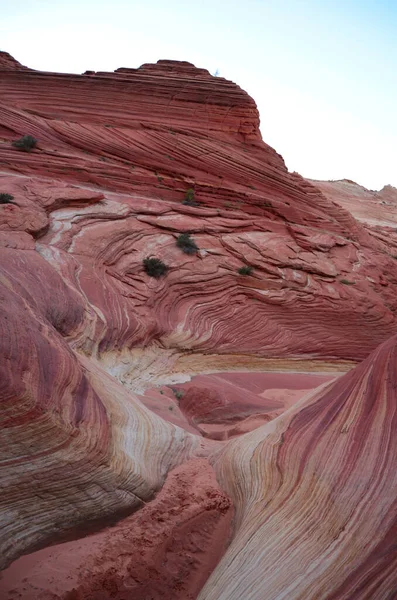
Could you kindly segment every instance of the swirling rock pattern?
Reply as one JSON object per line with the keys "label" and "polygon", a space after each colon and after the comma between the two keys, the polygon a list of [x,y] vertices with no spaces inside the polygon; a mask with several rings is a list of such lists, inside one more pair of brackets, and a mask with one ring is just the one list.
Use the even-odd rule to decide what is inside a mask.
{"label": "swirling rock pattern", "polygon": [[[253,100],[236,85],[187,63],[164,61],[134,69],[120,69],[113,73],[91,73],[80,75],[61,75],[20,68],[3,54],[0,87],[1,100],[0,161],[4,175],[0,187],[16,191],[17,205],[1,206],[0,229],[28,231],[37,238],[36,249],[76,288],[81,290],[93,308],[91,337],[85,341],[85,351],[103,354],[160,341],[164,347],[221,353],[248,353],[265,356],[295,356],[362,359],[395,329],[396,293],[396,265],[383,240],[374,237],[346,211],[297,174],[289,174],[281,157],[261,140],[258,111]],[[159,256],[171,267],[167,279],[151,281],[142,270],[142,260],[148,253]],[[190,230],[201,252],[187,257],[174,245],[177,234]],[[11,139],[28,132],[40,140],[36,149],[28,154],[10,147]],[[192,207],[181,204],[187,188],[193,188],[200,206]],[[236,270],[246,263],[255,267],[252,276],[240,277]]]}
{"label": "swirling rock pattern", "polygon": [[[324,189],[288,172],[281,157],[261,140],[256,103],[238,86],[190,64],[165,61],[135,69],[77,75],[43,73],[23,67],[6,53],[0,53],[0,192],[12,194],[14,204],[0,204],[0,452],[1,568],[21,555],[59,540],[68,539],[140,508],[160,490],[169,471],[192,458],[210,457],[222,486],[236,506],[235,538],[201,594],[201,599],[278,598],[391,598],[396,591],[394,542],[396,457],[393,433],[395,405],[394,339],[374,349],[396,331],[397,275],[390,230],[358,220]],[[170,424],[145,407],[136,395],[168,373],[167,383],[187,381],[190,364],[203,365],[210,354],[213,365],[265,360],[283,370],[290,363],[319,371],[324,363],[330,371],[367,357],[372,350],[375,354],[339,380],[307,395],[290,408],[285,398],[269,423],[228,443],[203,439],[181,421]],[[166,278],[152,279],[143,270],[144,257],[159,256],[170,267]],[[190,232],[200,251],[187,256],[175,244],[180,232]],[[10,142],[23,134],[33,135],[39,142],[31,152],[18,151]],[[188,188],[194,190],[197,206],[181,204]],[[186,397],[185,411],[193,424],[192,398]],[[249,276],[236,273],[243,264],[254,267]],[[184,377],[172,371],[177,364],[185,369]]]}
{"label": "swirling rock pattern", "polygon": [[2,531],[1,540],[1,566],[26,551],[54,539],[61,538],[66,532],[89,521],[111,517],[141,505],[160,488],[169,469],[200,449],[200,440],[163,421],[147,410],[113,378],[97,368],[88,359],[75,353],[69,344],[84,322],[84,303],[79,293],[70,288],[51,265],[35,251],[17,238],[12,247],[1,248],[0,341],[0,394],[1,400],[0,459],[2,471],[0,501]]}
{"label": "swirling rock pattern", "polygon": [[199,596],[200,600],[247,599],[304,599],[345,600],[371,598],[378,599],[395,598],[397,591],[397,549],[395,543],[397,516],[397,473],[395,468],[397,459],[396,420],[396,337],[392,337],[356,368],[336,381],[309,395],[274,421],[253,432],[229,442],[215,464],[220,482],[233,499],[237,514],[234,540]]}

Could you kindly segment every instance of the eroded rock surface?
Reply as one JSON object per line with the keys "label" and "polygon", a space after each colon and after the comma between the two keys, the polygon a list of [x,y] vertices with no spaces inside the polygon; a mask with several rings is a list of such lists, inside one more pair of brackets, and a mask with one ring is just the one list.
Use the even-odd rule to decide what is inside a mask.
{"label": "eroded rock surface", "polygon": [[393,598],[397,591],[397,549],[395,543],[397,516],[397,486],[396,389],[396,359],[397,339],[393,336],[361,364],[335,382],[326,384],[267,425],[228,443],[214,464],[219,480],[234,502],[236,509],[236,533],[231,545],[199,596],[200,600],[224,600],[232,598],[306,599],[343,600],[371,598],[380,599]]}
{"label": "eroded rock surface", "polygon": [[40,598],[48,600],[92,600],[138,598],[194,600],[226,548],[230,540],[233,511],[230,500],[218,487],[213,471],[205,459],[196,459],[187,462],[171,472],[158,496],[138,512],[99,533],[82,539],[77,542],[70,542],[44,549],[15,561],[0,580],[0,592],[3,600],[12,600],[16,597],[32,600]]}
{"label": "eroded rock surface", "polygon": [[[80,289],[96,312],[93,341],[84,346],[91,353],[94,345],[102,353],[158,342],[164,347],[221,353],[252,353],[268,356],[295,356],[361,359],[391,334],[395,325],[396,293],[396,264],[384,240],[377,239],[348,212],[299,175],[288,173],[281,156],[261,140],[256,103],[238,86],[187,63],[164,61],[134,69],[120,69],[114,73],[62,75],[9,67],[10,59],[4,54],[1,80],[0,187],[13,193],[19,206],[1,205],[0,229],[29,232],[37,239],[36,247],[74,287]],[[167,278],[155,282],[143,274],[142,261],[148,253],[161,258],[170,268]],[[188,257],[175,244],[177,234],[189,230],[201,251]],[[33,152],[21,152],[11,147],[10,141],[28,132],[39,141]],[[187,189],[193,189],[198,206],[182,205]],[[254,268],[251,276],[239,276],[237,270],[245,264]]]}
{"label": "eroded rock surface", "polygon": [[[202,599],[321,598],[387,598],[396,591],[396,557],[392,540],[395,517],[396,461],[393,432],[395,399],[395,338],[375,349],[396,331],[397,278],[392,219],[385,225],[363,222],[351,205],[332,195],[326,185],[314,184],[288,172],[281,156],[261,140],[256,103],[239,86],[186,63],[165,62],[115,72],[62,75],[29,70],[5,53],[0,53],[0,193],[13,195],[12,203],[0,203],[0,389],[1,409],[0,452],[1,568],[26,553],[66,539],[70,540],[141,509],[118,525],[121,538],[141,539],[142,518],[172,469],[204,457],[211,461],[224,492],[216,491],[230,509],[229,495],[236,508],[233,542],[200,595]],[[184,384],[192,373],[226,370],[239,365],[254,369],[265,363],[275,370],[330,372],[347,369],[373,352],[370,357],[347,375],[301,397],[263,397],[265,426],[250,422],[262,403],[247,392],[246,402],[224,402],[215,394],[206,409],[223,406],[226,421],[249,406],[248,421],[233,430],[214,435],[211,424],[197,418],[197,392],[188,393],[179,419],[162,419],[137,398],[154,385]],[[104,571],[124,594],[129,564],[114,553],[110,576],[98,545],[91,571],[78,582],[80,597],[114,592],[100,588]],[[154,280],[143,271],[143,258],[160,257],[169,268],[167,276]],[[174,593],[196,595],[211,568],[198,561],[196,583]],[[185,255],[175,242],[181,232],[190,232],[200,251]],[[18,151],[10,142],[28,133],[39,141],[31,152]],[[203,522],[201,488],[196,517]],[[193,190],[194,202],[182,203],[188,190]],[[247,275],[237,273],[243,265],[254,268]],[[139,594],[153,593],[145,585],[145,574]]]}

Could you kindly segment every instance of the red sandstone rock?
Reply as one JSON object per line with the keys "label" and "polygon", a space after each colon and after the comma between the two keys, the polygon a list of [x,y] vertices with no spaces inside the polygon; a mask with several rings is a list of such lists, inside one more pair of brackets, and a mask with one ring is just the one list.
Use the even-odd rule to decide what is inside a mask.
{"label": "red sandstone rock", "polygon": [[397,236],[396,232],[397,216],[397,189],[389,185],[378,191],[371,191],[350,180],[343,180],[339,181],[312,181],[316,186],[331,200],[351,212],[356,219],[361,222],[367,231],[379,242],[385,253],[394,258],[397,256]]}
{"label": "red sandstone rock", "polygon": [[[0,395],[1,402],[0,461],[2,468],[0,503],[2,533],[0,539],[0,568],[26,551],[82,530],[93,521],[107,519],[133,510],[153,497],[154,492],[161,487],[168,470],[191,455],[200,442],[151,414],[118,383],[73,349],[79,345],[80,336],[90,335],[91,321],[95,316],[81,293],[62,278],[55,268],[33,248],[27,233],[8,233],[0,252],[1,275],[0,312]],[[167,437],[170,448],[168,456],[164,456],[163,443]],[[144,439],[159,440],[147,450]],[[41,248],[46,257],[52,257],[50,249]],[[128,436],[137,437],[141,441],[132,443]]]}
{"label": "red sandstone rock", "polygon": [[316,390],[272,422],[225,445],[223,452],[216,457],[215,464],[218,479],[236,504],[236,533],[229,548],[199,595],[199,600],[214,600],[278,598],[318,600],[378,600],[395,597],[397,588],[397,551],[395,540],[397,513],[397,438],[395,434],[397,364],[396,359],[397,339],[394,335],[356,368],[334,382]]}
{"label": "red sandstone rock", "polygon": [[8,53],[4,51],[0,51],[0,68],[2,71],[11,70],[31,70],[26,67],[22,65],[14,58]]}
{"label": "red sandstone rock", "polygon": [[[317,598],[383,598],[396,589],[394,544],[396,454],[391,435],[395,402],[394,341],[387,342],[357,369],[331,386],[296,401],[290,396],[265,398],[267,405],[284,412],[260,428],[229,442],[206,440],[156,416],[134,396],[166,372],[168,383],[185,381],[189,374],[172,372],[178,356],[220,355],[307,361],[308,370],[314,361],[364,358],[396,330],[397,278],[390,218],[385,225],[363,223],[334,200],[332,191],[288,172],[281,157],[261,140],[256,103],[236,85],[189,64],[170,61],[109,73],[62,75],[24,69],[3,52],[0,56],[0,192],[14,194],[16,205],[0,205],[0,377],[1,425],[0,436],[2,533],[0,537],[2,566],[28,552],[142,508],[162,486],[168,471],[195,456],[212,455],[219,479],[236,504],[236,534],[231,547],[202,592],[202,599]],[[248,416],[226,435],[238,435],[267,420],[270,413],[257,417],[258,402],[248,393]],[[98,594],[116,594],[114,585],[130,584],[116,550],[111,573],[105,573],[113,588],[104,592],[102,578]],[[170,268],[166,277],[154,280],[144,272],[142,262],[148,256],[160,256]],[[200,255],[186,255],[175,245],[178,233],[189,231],[200,249]],[[16,150],[10,142],[23,134],[33,134],[39,144],[30,154]],[[211,415],[221,405],[225,419],[237,412],[215,394],[205,407]],[[200,412],[187,394],[185,411],[192,424]],[[77,592],[88,598],[93,593],[91,571]],[[182,205],[187,189],[193,189],[199,206]],[[236,273],[243,264],[254,266],[248,277]],[[384,202],[393,202],[393,190],[385,189]],[[214,422],[200,423],[208,435]],[[98,559],[101,574],[107,569],[102,557]],[[149,576],[143,564],[143,590]],[[156,586],[165,572],[156,571]],[[174,420],[183,426],[183,413]]]}
{"label": "red sandstone rock", "polygon": [[95,535],[42,550],[18,560],[0,576],[0,595],[3,600],[14,599],[16,595],[27,600],[49,599],[66,600],[104,600],[111,597],[117,600],[150,598],[154,600],[194,600],[206,580],[225,550],[230,539],[233,512],[229,498],[220,491],[211,468],[205,460],[192,460],[171,472],[158,496],[137,513]]}
{"label": "red sandstone rock", "polygon": [[340,181],[313,181],[313,184],[317,186],[325,195],[350,212],[356,218],[360,221],[370,225],[395,225],[397,221],[397,189],[390,186],[386,186],[378,192],[369,190],[349,180],[342,180]]}
{"label": "red sandstone rock", "polygon": [[[266,373],[222,373],[215,375],[205,375],[194,377],[191,383],[173,386],[177,399],[178,408],[188,420],[188,423],[205,437],[221,440],[225,440],[252,430],[265,423],[277,417],[304,395],[310,389],[315,388],[327,381],[334,379],[335,375],[311,375],[286,373],[282,374]],[[157,412],[155,405],[151,409]],[[181,422],[181,427],[187,427]]]}
{"label": "red sandstone rock", "polygon": [[[260,139],[258,114],[254,101],[236,85],[186,63],[159,60],[159,64],[90,75],[60,75],[20,70],[3,70],[0,85],[2,99],[3,141],[0,145],[0,161],[3,171],[25,175],[15,179],[20,188],[18,207],[1,207],[0,228],[24,230],[41,236],[40,244],[66,251],[57,254],[58,270],[73,263],[79,286],[102,314],[96,329],[101,352],[161,340],[162,345],[228,353],[237,351],[279,356],[362,358],[395,328],[395,261],[386,252],[380,232],[375,236],[298,174],[288,174],[281,157]],[[155,284],[142,273],[142,261],[148,250],[161,254],[172,267],[167,278]],[[174,247],[175,235],[188,229],[196,236],[202,261],[183,255]],[[18,152],[9,145],[12,138],[31,132],[40,142],[32,153]],[[187,189],[193,187],[201,206],[197,208],[180,204]],[[254,277],[237,277],[236,270],[247,262],[255,266]],[[70,198],[50,204],[39,196],[62,198],[61,185]],[[29,208],[33,197],[47,213]],[[15,189],[8,176],[2,185]],[[302,324],[311,335],[302,339]],[[196,306],[199,291],[206,298]],[[75,184],[68,188],[57,180]],[[354,282],[349,288],[340,280]],[[56,211],[63,205],[68,211]]]}

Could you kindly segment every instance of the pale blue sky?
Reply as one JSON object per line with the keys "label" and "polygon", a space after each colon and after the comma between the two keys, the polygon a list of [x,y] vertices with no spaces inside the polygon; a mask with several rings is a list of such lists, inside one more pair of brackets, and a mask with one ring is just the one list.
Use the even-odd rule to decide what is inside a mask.
{"label": "pale blue sky", "polygon": [[255,98],[261,115],[261,129],[264,140],[282,154],[289,169],[311,178],[324,179],[350,178],[372,189],[378,189],[388,183],[397,186],[397,0],[201,0],[195,3],[184,0],[111,1],[93,0],[0,0],[0,49],[8,51],[21,62],[33,68],[54,71],[80,73],[86,70],[113,70],[119,67],[132,67],[166,58],[186,60],[236,82]]}

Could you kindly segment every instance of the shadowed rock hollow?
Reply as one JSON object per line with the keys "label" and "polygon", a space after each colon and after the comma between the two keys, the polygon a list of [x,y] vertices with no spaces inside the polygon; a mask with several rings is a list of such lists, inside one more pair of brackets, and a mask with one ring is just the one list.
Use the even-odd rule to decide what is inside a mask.
{"label": "shadowed rock hollow", "polygon": [[[112,73],[58,74],[29,70],[5,53],[0,53],[0,192],[13,195],[13,203],[0,204],[0,252],[1,546],[2,569],[20,556],[63,540],[69,542],[21,558],[2,574],[0,589],[5,597],[64,599],[145,597],[196,598],[214,567],[200,599],[391,598],[397,592],[396,555],[392,541],[396,515],[396,452],[392,435],[395,416],[395,338],[385,341],[396,331],[397,283],[394,217],[373,219],[373,202],[396,204],[394,189],[386,188],[376,196],[351,182],[310,182],[287,170],[281,157],[261,139],[256,103],[236,85],[185,62],[165,61]],[[231,370],[328,374],[324,380],[254,385],[248,373],[239,382],[210,375]],[[159,257],[169,269],[163,277],[150,278],[142,264],[146,257]],[[28,133],[39,141],[31,153],[15,149],[11,142]],[[200,250],[188,255],[175,244],[180,233],[189,233]],[[123,518],[117,525],[78,541],[71,540]],[[56,583],[42,573],[61,572]],[[360,366],[333,381],[364,357]],[[244,265],[253,269],[245,275],[237,272]],[[157,523],[145,532],[145,519]],[[208,373],[190,384],[190,376]],[[26,582],[14,575],[27,572]]]}

